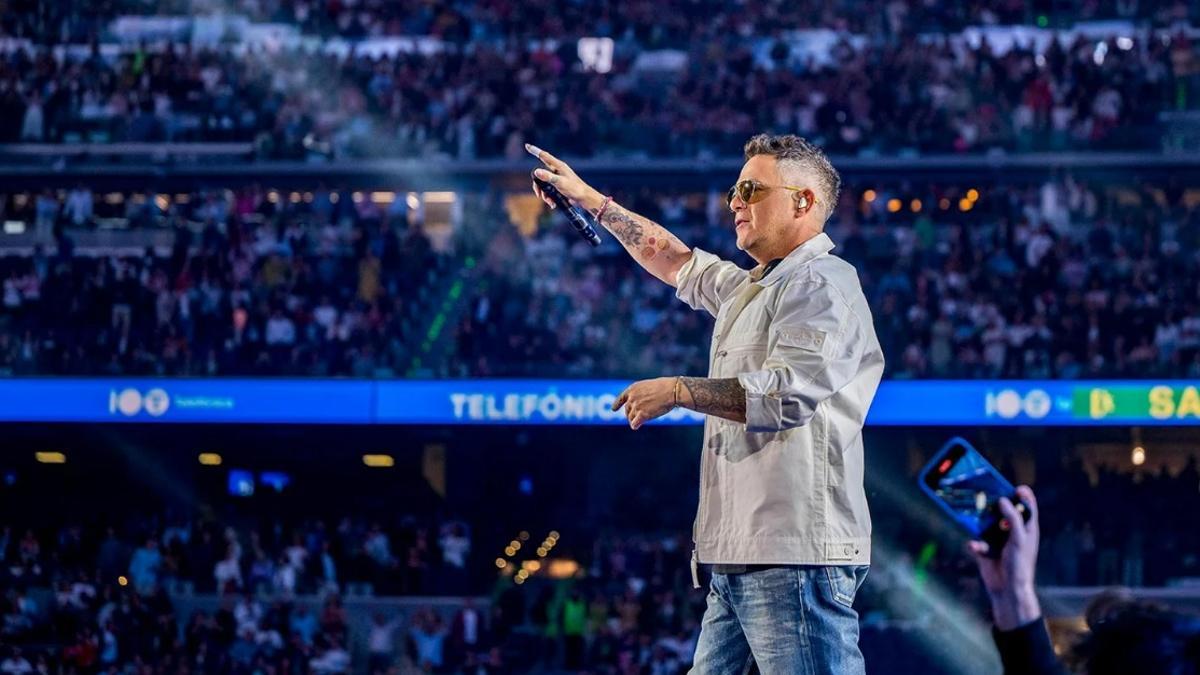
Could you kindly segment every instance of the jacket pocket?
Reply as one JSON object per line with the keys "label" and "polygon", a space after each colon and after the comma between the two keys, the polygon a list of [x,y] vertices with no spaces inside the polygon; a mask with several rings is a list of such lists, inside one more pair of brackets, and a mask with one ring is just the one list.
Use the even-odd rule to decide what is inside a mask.
{"label": "jacket pocket", "polygon": [[828,356],[832,350],[832,341],[825,331],[801,328],[789,328],[778,330],[775,335],[775,340],[778,345]]}
{"label": "jacket pocket", "polygon": [[721,378],[736,377],[742,373],[758,370],[766,359],[767,347],[766,343],[741,343],[722,347],[715,352],[713,361],[712,376]]}
{"label": "jacket pocket", "polygon": [[[743,424],[723,419],[716,420],[719,438],[717,454],[730,461],[738,462],[766,448],[769,443],[777,437],[777,432],[746,432]],[[712,376],[716,378],[735,378],[739,375],[761,369],[768,352],[767,343],[759,342],[734,344],[717,350],[712,370]]]}
{"label": "jacket pocket", "polygon": [[782,442],[785,438],[786,431],[751,432],[745,431],[744,425],[740,423],[722,419],[717,421],[717,431],[709,441],[709,447],[716,456],[723,458],[727,461],[736,463],[762,451],[771,449],[772,444],[782,447]]}

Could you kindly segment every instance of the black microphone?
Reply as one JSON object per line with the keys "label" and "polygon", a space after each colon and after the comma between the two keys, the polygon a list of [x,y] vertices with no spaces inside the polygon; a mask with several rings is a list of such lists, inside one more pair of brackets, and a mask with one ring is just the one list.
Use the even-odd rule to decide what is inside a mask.
{"label": "black microphone", "polygon": [[594,247],[598,247],[601,243],[601,238],[588,219],[580,209],[572,205],[567,198],[550,183],[533,175],[533,179],[541,191],[555,203],[560,211],[564,214],[576,231],[590,244]]}

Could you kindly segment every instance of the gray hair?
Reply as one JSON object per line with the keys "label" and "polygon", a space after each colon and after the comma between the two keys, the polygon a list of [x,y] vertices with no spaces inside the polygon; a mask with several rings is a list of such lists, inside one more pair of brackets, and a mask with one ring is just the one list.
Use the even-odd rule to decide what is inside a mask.
{"label": "gray hair", "polygon": [[823,221],[827,221],[836,206],[840,192],[841,178],[839,174],[823,151],[802,137],[793,134],[775,136],[767,134],[758,134],[749,139],[744,147],[744,160],[760,155],[769,155],[776,158],[780,166],[781,172],[791,169],[797,169],[811,176],[816,183],[812,188],[817,196],[817,201],[822,207],[824,214]]}

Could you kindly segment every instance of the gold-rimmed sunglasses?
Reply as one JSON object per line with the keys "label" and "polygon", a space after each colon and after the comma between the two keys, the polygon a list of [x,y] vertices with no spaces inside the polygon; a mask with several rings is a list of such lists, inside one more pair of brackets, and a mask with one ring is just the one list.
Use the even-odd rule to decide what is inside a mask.
{"label": "gold-rimmed sunglasses", "polygon": [[[767,185],[752,179],[746,179],[738,182],[728,190],[726,198],[727,207],[732,209],[732,202],[735,196],[747,205],[759,202],[766,198],[770,189],[778,188],[796,192],[804,192],[805,188],[783,185]],[[811,201],[812,205],[816,203],[815,195]]]}

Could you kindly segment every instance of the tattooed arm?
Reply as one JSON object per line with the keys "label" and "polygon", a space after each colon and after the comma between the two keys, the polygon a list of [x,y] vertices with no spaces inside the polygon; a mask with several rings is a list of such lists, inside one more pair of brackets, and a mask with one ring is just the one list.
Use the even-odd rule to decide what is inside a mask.
{"label": "tattooed arm", "polygon": [[[600,222],[624,247],[639,264],[657,278],[674,287],[677,283],[677,273],[692,256],[691,249],[662,226],[615,203],[603,208],[605,197],[578,177],[569,165],[542,149],[526,144],[527,151],[541,160],[546,167],[535,171],[537,178],[550,182],[563,194],[596,216],[603,207]],[[544,196],[535,183],[533,191],[553,208],[553,202]]]}
{"label": "tattooed arm", "polygon": [[677,272],[692,256],[691,249],[662,226],[613,202],[604,210],[600,222],[624,247],[639,264],[657,278],[674,287],[677,283]]}
{"label": "tattooed arm", "polygon": [[689,377],[661,377],[636,382],[627,387],[613,402],[611,409],[615,411],[623,407],[631,428],[636,430],[647,422],[663,416],[678,406],[741,423],[745,423],[747,419],[747,394],[737,378],[720,379]]}
{"label": "tattooed arm", "polygon": [[714,378],[682,377],[679,405],[698,412],[719,417],[741,423],[746,423],[746,392],[737,378]]}

